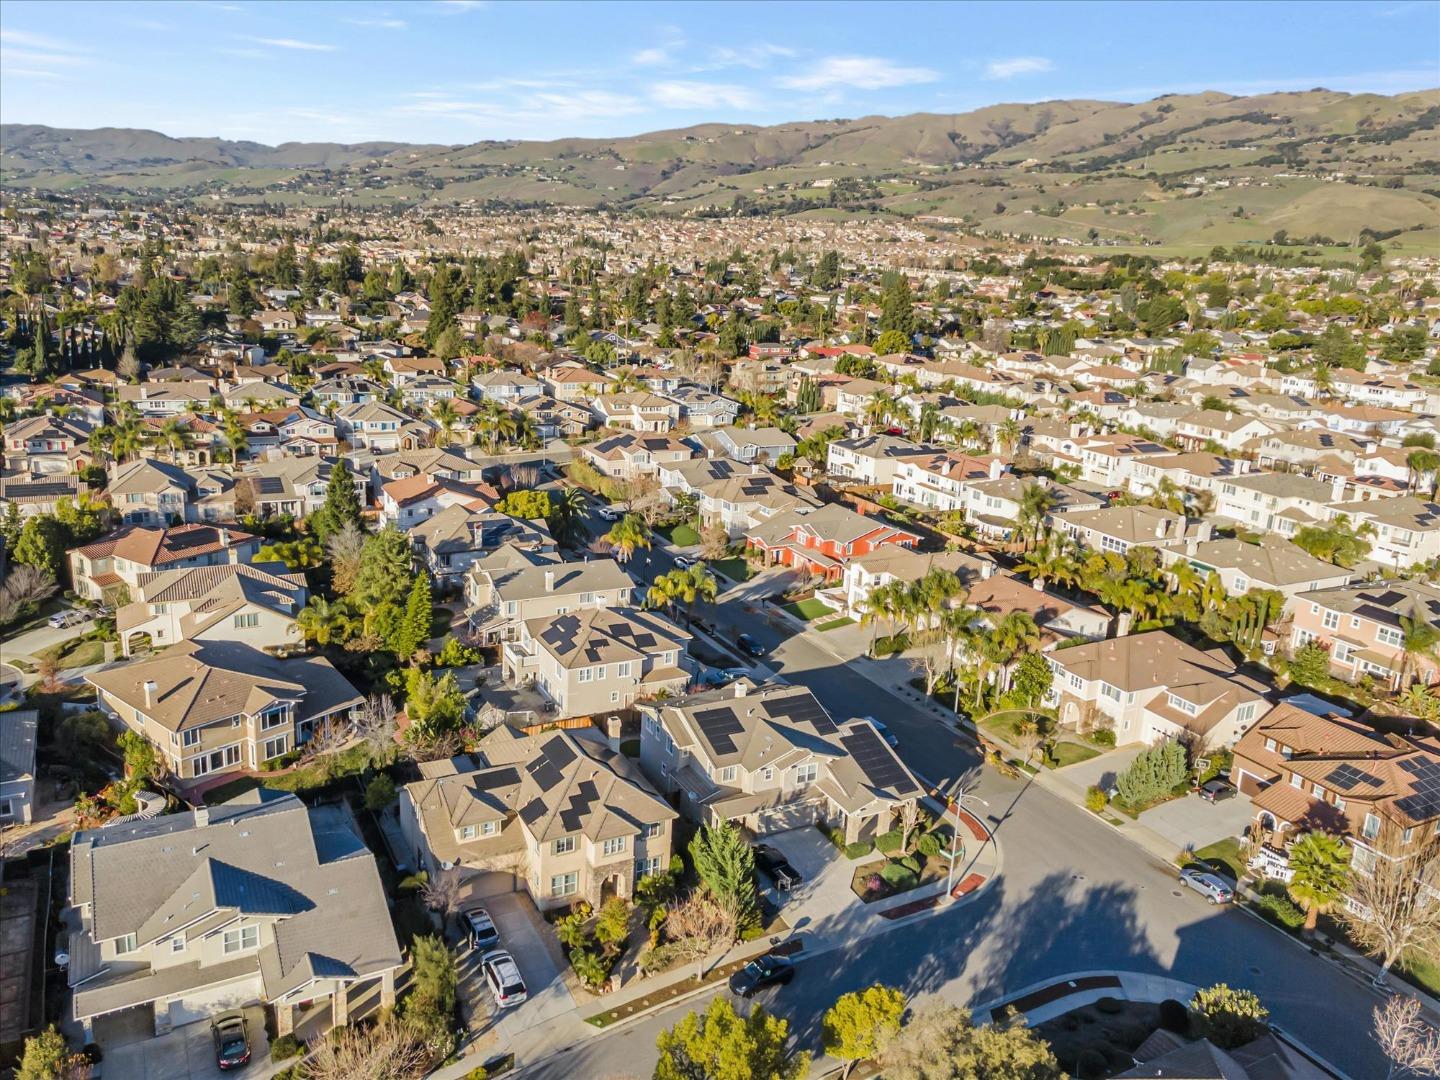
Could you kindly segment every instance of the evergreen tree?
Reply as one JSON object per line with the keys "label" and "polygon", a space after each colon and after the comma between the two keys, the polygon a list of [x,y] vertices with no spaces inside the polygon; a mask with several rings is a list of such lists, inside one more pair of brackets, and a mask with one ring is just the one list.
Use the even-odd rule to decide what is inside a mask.
{"label": "evergreen tree", "polygon": [[416,575],[407,600],[404,617],[394,629],[393,639],[387,643],[401,660],[408,660],[429,641],[431,620],[431,588],[428,574],[423,571]]}
{"label": "evergreen tree", "polygon": [[311,518],[310,531],[322,542],[348,525],[363,528],[360,503],[353,476],[350,472],[346,461],[342,458],[333,466],[329,477],[325,502]]}

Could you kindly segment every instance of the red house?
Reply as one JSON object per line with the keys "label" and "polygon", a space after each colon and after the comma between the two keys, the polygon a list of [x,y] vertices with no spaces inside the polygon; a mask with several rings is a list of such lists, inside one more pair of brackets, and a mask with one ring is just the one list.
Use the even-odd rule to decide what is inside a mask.
{"label": "red house", "polygon": [[764,553],[767,562],[802,569],[832,581],[839,578],[846,563],[852,558],[870,553],[888,544],[912,549],[920,536],[858,513],[838,504],[827,504],[821,507],[790,511],[765,522],[747,535],[747,546]]}

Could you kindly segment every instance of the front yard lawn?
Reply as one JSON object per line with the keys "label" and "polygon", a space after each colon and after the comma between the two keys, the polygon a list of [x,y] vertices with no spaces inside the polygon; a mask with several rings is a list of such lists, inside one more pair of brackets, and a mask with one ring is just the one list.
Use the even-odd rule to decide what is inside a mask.
{"label": "front yard lawn", "polygon": [[835,613],[833,609],[821,601],[812,597],[806,600],[780,605],[782,609],[794,617],[807,622],[826,616],[833,616]]}
{"label": "front yard lawn", "polygon": [[916,876],[900,865],[899,859],[880,858],[857,866],[852,879],[852,890],[864,903],[872,903],[943,880],[948,870],[948,861],[939,857],[927,858],[921,855],[913,855],[921,865],[920,875]]}
{"label": "front yard lawn", "polygon": [[702,541],[700,535],[690,523],[681,523],[676,525],[656,530],[673,544],[680,547],[689,547],[697,545]]}
{"label": "front yard lawn", "polygon": [[1211,865],[1227,874],[1232,880],[1237,881],[1243,876],[1246,870],[1241,852],[1241,844],[1237,838],[1230,837],[1194,851],[1194,859]]}
{"label": "front yard lawn", "polygon": [[740,583],[747,581],[753,576],[754,572],[748,560],[743,557],[733,557],[710,562],[707,564],[711,569],[733,582]]}
{"label": "front yard lawn", "polygon": [[815,629],[822,632],[837,629],[845,626],[854,624],[856,621],[848,616],[840,616],[840,617],[823,622],[816,625]]}
{"label": "front yard lawn", "polygon": [[1093,746],[1066,741],[1054,743],[1044,757],[1046,765],[1054,769],[1064,768],[1099,756],[1100,750]]}
{"label": "front yard lawn", "polygon": [[105,642],[98,639],[76,638],[50,647],[37,654],[37,659],[54,659],[59,670],[72,669],[102,663],[105,659]]}

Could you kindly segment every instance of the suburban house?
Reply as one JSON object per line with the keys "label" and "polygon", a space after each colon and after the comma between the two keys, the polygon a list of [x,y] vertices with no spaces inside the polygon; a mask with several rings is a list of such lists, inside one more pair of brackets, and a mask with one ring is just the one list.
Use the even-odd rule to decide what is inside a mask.
{"label": "suburban house", "polygon": [[740,463],[774,464],[785,454],[793,453],[796,448],[796,440],[784,431],[773,427],[749,428],[730,426],[702,434],[698,440],[712,456],[718,455]]}
{"label": "suburban house", "polygon": [[579,405],[560,401],[547,396],[537,396],[516,403],[513,408],[530,422],[537,438],[544,440],[572,438],[582,435],[594,423],[589,410]]}
{"label": "suburban house", "polygon": [[112,465],[107,493],[116,512],[126,524],[163,526],[188,522],[231,520],[235,515],[234,477],[228,470],[187,468],[153,459],[142,458],[128,463]]}
{"label": "suburban house", "polygon": [[263,543],[262,538],[231,527],[194,524],[167,529],[126,526],[102,539],[69,552],[71,581],[74,591],[84,599],[113,601],[123,589],[133,598],[144,575],[185,568],[251,562]]}
{"label": "suburban house", "polygon": [[514,369],[501,369],[474,375],[470,383],[481,400],[492,401],[511,406],[523,399],[539,396],[545,392],[538,379]]}
{"label": "suburban house", "polygon": [[519,636],[503,644],[502,661],[506,678],[516,685],[533,681],[535,688],[556,706],[560,718],[600,714],[624,708],[661,692],[682,693],[690,681],[686,651],[692,636],[656,612],[632,608],[593,607],[530,619],[520,624]]}
{"label": "suburban house", "polygon": [[921,785],[867,718],[835,722],[807,687],[772,684],[758,687],[746,678],[726,687],[642,707],[640,765],[664,793],[676,799],[683,815],[704,825],[736,821],[758,835],[822,824],[841,831],[849,844],[874,839],[897,825],[902,807],[923,797]]}
{"label": "suburban house", "polygon": [[1328,649],[1331,672],[1351,681],[1367,674],[1399,690],[1405,673],[1428,685],[1440,681],[1440,660],[1428,654],[1406,654],[1406,633],[1402,618],[1440,626],[1440,589],[1422,582],[1395,579],[1339,586],[1292,594],[1285,608],[1291,620],[1291,647],[1294,651],[1315,640]]}
{"label": "suburban house", "polygon": [[1440,505],[1428,499],[1414,496],[1367,499],[1362,502],[1332,503],[1328,508],[1331,516],[1346,516],[1355,529],[1369,528],[1370,560],[1398,571],[1440,558]]}
{"label": "suburban house", "polygon": [[668,391],[666,396],[680,405],[682,418],[693,429],[719,428],[734,424],[740,411],[740,404],[736,401],[697,386],[683,385]]}
{"label": "suburban house", "polygon": [[720,524],[731,538],[741,538],[775,515],[801,508],[818,508],[822,501],[808,489],[796,485],[767,470],[751,473],[740,473],[699,486],[701,520],[707,525]]}
{"label": "suburban house", "polygon": [[152,380],[140,384],[120,383],[115,388],[116,399],[119,403],[132,405],[140,416],[175,417],[183,415],[193,407],[208,408],[216,391],[209,381],[198,379],[165,382],[154,380],[152,371]]}
{"label": "suburban house", "polygon": [[867,613],[866,601],[875,588],[897,582],[912,583],[923,578],[934,569],[954,574],[966,584],[983,579],[997,569],[996,563],[962,552],[919,553],[908,547],[888,544],[846,561],[837,583],[816,593],[817,598],[846,614],[857,619]]}
{"label": "suburban house", "polygon": [[15,709],[0,713],[0,827],[31,823],[36,800],[35,788],[38,711],[31,709]]}
{"label": "suburban house", "polygon": [[679,422],[681,409],[679,403],[646,391],[597,395],[590,403],[591,412],[601,426],[647,433],[661,433],[671,431]]}
{"label": "suburban house", "polygon": [[864,555],[888,545],[910,548],[920,540],[918,535],[858,513],[833,502],[814,508],[800,508],[775,516],[746,535],[747,546],[761,552],[768,563],[790,566],[823,577],[828,581],[838,580],[846,563],[856,556]]}
{"label": "suburban house", "polygon": [[1288,540],[1275,534],[1265,533],[1255,545],[1238,539],[1189,541],[1182,547],[1161,548],[1161,562],[1168,568],[1184,561],[1203,579],[1216,572],[1227,594],[1239,596],[1254,588],[1278,591],[1288,597],[1300,592],[1343,586],[1352,578],[1352,572],[1329,562],[1315,558]]}
{"label": "suburban house", "polygon": [[638,476],[654,474],[666,465],[684,461],[694,456],[694,451],[683,442],[669,435],[644,435],[625,432],[607,436],[599,441],[579,448],[580,454],[602,475],[619,479],[633,479]]}
{"label": "suburban house", "polygon": [[1077,638],[1099,640],[1107,637],[1112,621],[1110,614],[1098,606],[1076,604],[1007,572],[991,574],[969,585],[964,602],[986,613],[995,622],[1014,611],[1023,611],[1030,615],[1041,633],[1041,650],[1052,649],[1062,641]]}
{"label": "suburban house", "polygon": [[831,441],[827,451],[826,470],[831,476],[864,485],[890,487],[895,480],[899,465],[906,460],[920,459],[930,463],[944,454],[934,446],[918,445],[906,439],[885,434],[872,434]]}
{"label": "suburban house", "polygon": [[[335,463],[330,459],[308,454],[300,457],[283,457],[277,460],[250,463],[240,478],[241,500],[248,498],[254,503],[254,512],[263,517],[289,515],[297,519],[307,517],[323,506],[326,500],[330,475]],[[367,486],[364,475],[351,472],[361,506],[368,502]]]}
{"label": "suburban house", "polygon": [[1048,652],[1044,654],[1055,676],[1048,700],[1065,728],[1083,732],[1105,727],[1114,731],[1118,744],[1136,743],[1153,744],[1171,737],[1217,747],[1232,745],[1268,706],[1269,687],[1241,672],[1222,650],[1203,652],[1158,629]]}
{"label": "suburban house", "polygon": [[90,431],[88,426],[73,420],[46,413],[6,423],[3,436],[5,468],[35,475],[61,475],[75,471],[77,467],[88,463],[91,456],[88,446]]}
{"label": "suburban house", "polygon": [[[1006,464],[999,456],[976,457],[952,451],[948,453],[934,452],[932,448],[930,454],[908,455],[897,462],[892,474],[892,493],[901,500],[938,512],[961,510],[982,502],[973,493],[973,485],[1002,479],[1007,470]],[[1001,508],[997,498],[995,509]]]}
{"label": "suburban house", "polygon": [[474,564],[503,547],[511,547],[538,555],[555,551],[556,544],[545,521],[516,518],[494,510],[474,509],[467,505],[451,505],[408,530],[408,536],[421,562],[440,586],[459,582]]}
{"label": "suburban house", "polygon": [[400,793],[399,826],[418,867],[434,876],[444,871],[455,871],[467,896],[482,897],[524,890],[541,909],[565,907],[584,900],[597,909],[610,897],[632,898],[637,880],[668,868],[672,852],[672,822],[678,817],[630,760],[596,739],[557,732],[525,736],[502,724],[486,736],[472,754],[420,764],[423,779],[407,784]]}
{"label": "suburban house", "polygon": [[288,573],[282,565],[230,563],[211,566],[183,568],[142,575],[132,595],[133,601],[117,609],[115,624],[123,656],[129,657],[141,646],[165,648],[179,641],[232,641],[270,652],[301,644],[301,636],[295,619],[308,598],[304,573]]}
{"label": "suburban house", "polygon": [[306,744],[321,727],[346,724],[353,709],[364,703],[361,695],[325,658],[311,657],[281,660],[248,645],[214,641],[191,641],[179,643],[151,658],[92,673],[86,680],[97,688],[99,707],[112,714],[114,721],[145,736],[158,747],[169,771],[183,788],[201,779],[240,770],[253,770]]}
{"label": "suburban house", "polygon": [[338,435],[347,440],[353,449],[393,450],[418,448],[424,441],[422,435],[429,428],[404,413],[380,401],[371,401],[342,406],[334,415]]}
{"label": "suburban house", "polygon": [[1358,721],[1336,715],[1319,716],[1283,702],[1266,713],[1236,744],[1230,778],[1238,789],[1251,797],[1254,812],[1253,835],[1261,843],[1252,866],[1269,876],[1289,880],[1288,846],[1303,833],[1319,829],[1346,837],[1353,849],[1352,863],[1361,873],[1370,869],[1378,856],[1371,844],[1395,839],[1402,845],[1440,827],[1440,740],[1427,736],[1382,733]]}
{"label": "suburban house", "polygon": [[67,980],[73,996],[73,1016],[91,1041],[96,1019],[134,1010],[162,1034],[178,1026],[204,1021],[225,1010],[261,1003],[274,1008],[277,1034],[292,1033],[300,1009],[328,999],[334,1024],[347,1023],[352,996],[363,997],[378,986],[381,1006],[394,1005],[395,976],[403,961],[375,860],[341,806],[307,806],[292,794],[257,788],[223,804],[77,832],[71,844]]}
{"label": "suburban house", "polygon": [[[1101,497],[1078,488],[1038,476],[1024,476],[1006,472],[993,479],[968,479],[955,484],[954,493],[960,500],[960,505],[952,508],[964,511],[966,520],[980,532],[994,538],[1010,539],[1019,527],[1027,490],[1038,486],[1045,491],[1047,498],[1047,514],[1054,515],[1100,509],[1106,504]],[[937,509],[951,496],[937,496]]]}
{"label": "suburban house", "polygon": [[1304,526],[1323,522],[1331,516],[1326,509],[1327,503],[1343,500],[1347,484],[1343,479],[1328,482],[1304,476],[1266,472],[1235,477],[1221,484],[1215,507],[1215,514],[1252,529],[1278,532],[1283,536],[1290,536]]}
{"label": "suburban house", "polygon": [[[1109,506],[1093,510],[1077,510],[1051,514],[1051,526],[1089,550],[1123,555],[1133,547],[1146,546],[1161,548],[1184,543],[1187,533],[1187,520],[1184,515],[1142,504]],[[1198,524],[1196,534],[1208,539],[1209,525],[1203,522]]]}
{"label": "suburban house", "polygon": [[612,386],[612,380],[585,367],[568,364],[559,364],[537,373],[540,382],[556,400],[571,403],[586,404]]}
{"label": "suburban house", "polygon": [[586,608],[618,608],[630,606],[636,585],[616,560],[599,558],[575,562],[499,563],[483,560],[476,562],[465,576],[465,591],[469,607],[468,616],[471,635],[484,642],[518,639],[522,623]]}

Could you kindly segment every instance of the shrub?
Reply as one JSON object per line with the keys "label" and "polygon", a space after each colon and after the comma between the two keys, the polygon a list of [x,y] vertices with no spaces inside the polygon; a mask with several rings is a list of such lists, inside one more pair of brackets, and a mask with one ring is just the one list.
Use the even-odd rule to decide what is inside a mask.
{"label": "shrub", "polygon": [[828,828],[822,824],[816,824],[820,830],[835,847],[843,851],[846,847],[846,843],[843,830],[836,828]]}
{"label": "shrub", "polygon": [[883,657],[904,651],[909,645],[908,636],[903,634],[879,637],[875,640],[872,652],[875,657]]}
{"label": "shrub", "polygon": [[1190,1022],[1188,1007],[1182,1002],[1175,999],[1166,999],[1159,1004],[1159,1023],[1163,1029],[1184,1035],[1188,1033]]}
{"label": "shrub", "polygon": [[908,868],[898,863],[888,863],[880,870],[880,877],[894,892],[914,888],[918,883],[917,875]]}
{"label": "shrub", "polygon": [[270,1055],[272,1062],[279,1062],[299,1055],[304,1051],[296,1036],[287,1034],[277,1037],[270,1045]]}
{"label": "shrub", "polygon": [[1100,1080],[1108,1074],[1108,1064],[1104,1054],[1097,1049],[1086,1049],[1078,1055],[1076,1063],[1076,1076],[1081,1080]]}
{"label": "shrub", "polygon": [[1124,1007],[1122,1002],[1116,998],[1108,996],[1102,996],[1096,1003],[1097,1010],[1102,1013],[1108,1015],[1117,1015],[1122,1012]]}
{"label": "shrub", "polygon": [[1263,894],[1256,903],[1257,908],[1266,918],[1291,931],[1299,930],[1303,925],[1305,920],[1305,912],[1286,896],[1275,894]]}
{"label": "shrub", "polygon": [[893,829],[875,838],[875,849],[884,854],[893,854],[901,850],[903,839],[901,830]]}
{"label": "shrub", "polygon": [[868,841],[862,841],[851,844],[843,845],[843,849],[847,858],[852,860],[862,858],[871,853],[874,849],[874,845]]}
{"label": "shrub", "polygon": [[1185,749],[1177,740],[1166,740],[1140,753],[1126,770],[1117,778],[1116,785],[1121,799],[1133,809],[1140,809],[1160,799],[1186,780],[1188,767]]}
{"label": "shrub", "polygon": [[899,864],[918,876],[921,870],[921,865],[919,860],[912,856],[907,856],[897,860]]}
{"label": "shrub", "polygon": [[917,851],[927,858],[937,857],[945,848],[942,839],[934,833],[922,833],[916,843]]}
{"label": "shrub", "polygon": [[1246,1044],[1267,1033],[1268,1011],[1252,991],[1230,988],[1227,984],[1221,983],[1198,991],[1190,1004],[1202,1021],[1205,1035],[1221,1049],[1229,1050]]}
{"label": "shrub", "polygon": [[383,773],[375,776],[365,788],[364,801],[366,808],[373,812],[378,812],[390,804],[396,798],[396,786],[393,780],[387,775]]}
{"label": "shrub", "polygon": [[1113,747],[1116,745],[1116,736],[1114,730],[1107,728],[1098,728],[1088,733],[1087,738],[1094,744],[1098,746]]}
{"label": "shrub", "polygon": [[1098,814],[1104,810],[1108,803],[1108,796],[1100,787],[1092,785],[1087,790],[1085,800],[1086,808],[1092,812]]}

